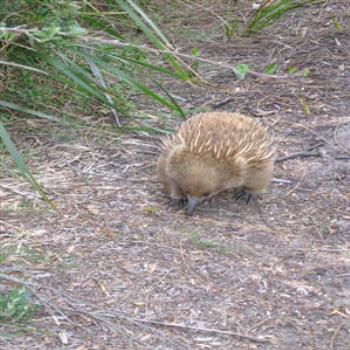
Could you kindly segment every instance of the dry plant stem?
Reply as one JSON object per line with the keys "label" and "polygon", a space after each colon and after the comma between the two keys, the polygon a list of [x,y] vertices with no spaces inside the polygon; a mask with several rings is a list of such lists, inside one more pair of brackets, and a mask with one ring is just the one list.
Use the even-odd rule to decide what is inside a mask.
{"label": "dry plant stem", "polygon": [[311,133],[318,138],[330,146],[332,149],[337,150],[337,147],[325,138],[318,133],[314,131],[308,127],[298,123],[296,124],[294,124],[298,127],[300,127],[306,130]]}
{"label": "dry plant stem", "polygon": [[249,333],[250,332],[257,329],[258,328],[265,323],[272,319],[271,317],[268,317],[264,319],[259,322],[255,325],[249,329]]}
{"label": "dry plant stem", "polygon": [[[97,42],[118,47],[131,47],[140,49],[157,54],[170,54],[176,57],[188,58],[189,59],[194,59],[201,62],[207,63],[223,68],[229,69],[233,70],[233,65],[204,58],[198,57],[194,57],[193,55],[181,53],[168,49],[164,50],[160,49],[151,48],[145,45],[135,45],[128,43],[124,43],[118,40],[110,39],[106,39],[95,37],[84,37],[83,40],[87,42]],[[273,75],[266,74],[250,70],[248,73],[254,76],[272,79],[280,79],[291,78],[286,75],[281,76]],[[198,76],[197,72],[194,73]]]}
{"label": "dry plant stem", "polygon": [[334,159],[339,160],[350,160],[350,155],[349,157],[343,156],[339,157],[335,157]]}
{"label": "dry plant stem", "polygon": [[[86,330],[84,327],[70,320],[68,316],[64,314],[62,310],[58,308],[44,299],[36,292],[35,288],[41,288],[49,290],[53,292],[58,296],[62,298],[70,307],[65,310],[71,313],[88,316],[92,320],[94,320],[96,325],[99,323],[105,324],[109,330],[114,331],[117,327],[119,331],[121,329],[117,326],[104,317],[109,317],[108,314],[98,315],[101,313],[98,311],[94,312],[85,310],[78,306],[77,302],[73,300],[70,300],[71,298],[57,290],[47,286],[29,282],[13,277],[0,273],[0,280],[3,279],[13,283],[25,286],[39,301],[46,305],[48,309],[51,316],[56,320],[53,310],[55,311],[63,318],[71,324],[82,329]],[[129,322],[130,323],[134,323],[134,321],[125,316],[118,314],[118,318]],[[127,333],[125,329],[123,330]]]}
{"label": "dry plant stem", "polygon": [[[106,312],[101,313],[99,312],[94,312],[83,310],[66,297],[64,299],[72,307],[68,311],[74,312],[85,315],[98,322],[105,324],[112,332],[116,327],[116,325],[106,319],[106,317],[116,317],[133,324],[145,324],[177,328],[185,330],[190,330],[198,332],[213,333],[219,335],[226,335],[243,339],[246,339],[258,343],[266,343],[270,341],[265,337],[255,337],[234,332],[208,328],[195,327],[173,323],[167,323],[155,321],[130,318],[114,312],[113,315]],[[37,293],[34,287],[40,287],[54,291],[51,287],[42,286],[13,277],[0,273],[0,278],[11,282],[25,286],[36,298],[49,308],[51,316],[54,316],[53,311],[54,310],[60,314],[63,318],[72,324],[81,328],[81,326],[69,320],[68,316],[64,314],[61,310],[44,299]],[[58,292],[57,294],[62,295]]]}
{"label": "dry plant stem", "polygon": [[221,16],[215,12],[206,7],[189,0],[179,0],[182,2],[186,4],[190,9],[192,5],[203,10],[207,12],[208,12],[219,20],[226,25],[229,25],[229,23]]}
{"label": "dry plant stem", "polygon": [[333,134],[333,137],[334,141],[340,149],[342,149],[345,153],[350,154],[350,149],[347,148],[342,146],[339,142],[338,137],[338,132],[339,128],[341,125],[340,120],[339,120],[337,125]]}
{"label": "dry plant stem", "polygon": [[290,180],[275,178],[273,178],[272,181],[274,183],[288,184],[292,184],[293,182]]}
{"label": "dry plant stem", "polygon": [[300,165],[302,169],[302,173],[303,172],[297,183],[287,194],[287,196],[291,196],[289,195],[294,192],[300,185],[303,180],[304,180],[306,173],[305,167],[303,167],[301,162],[300,161]]}
{"label": "dry plant stem", "polygon": [[331,338],[330,346],[331,350],[335,349],[334,348],[334,342],[336,337],[340,330],[344,325],[344,322],[342,322],[335,330]]}
{"label": "dry plant stem", "polygon": [[226,335],[230,336],[249,340],[253,342],[260,343],[266,343],[271,342],[267,339],[268,338],[263,336],[259,337],[255,337],[239,333],[208,328],[195,327],[173,323],[169,323],[153,321],[146,320],[134,319],[135,322],[138,322],[150,324],[167,327],[180,328],[178,329],[190,330],[198,332],[212,333],[220,335]]}
{"label": "dry plant stem", "polygon": [[[95,76],[98,83],[103,89],[107,89],[107,84],[104,79],[99,69],[93,60],[89,59],[87,59],[87,61],[91,69],[91,70]],[[117,126],[121,128],[121,124],[119,120],[118,115],[115,109],[113,108],[111,108],[111,113],[113,114],[114,120]],[[113,103],[113,101],[110,95],[106,93],[105,92],[105,96],[110,103]]]}
{"label": "dry plant stem", "polygon": [[309,152],[324,145],[323,143],[320,143],[316,145],[311,147],[304,151],[293,154],[276,160],[276,163],[279,163],[284,161],[301,157],[318,157],[323,156],[319,153],[311,153]]}
{"label": "dry plant stem", "polygon": [[215,103],[213,105],[214,108],[221,108],[227,104],[233,101],[234,101],[234,97],[230,97],[226,99]]}
{"label": "dry plant stem", "polygon": [[205,281],[202,277],[195,273],[187,263],[184,254],[183,243],[184,242],[180,240],[179,245],[179,249],[182,261],[184,265],[191,275],[197,279],[198,279],[204,284],[209,284],[209,281]]}
{"label": "dry plant stem", "polygon": [[301,152],[299,153],[298,153],[288,156],[276,160],[276,163],[279,163],[284,162],[284,161],[293,159],[298,158],[317,157],[321,157],[321,154],[319,153]]}
{"label": "dry plant stem", "polygon": [[263,212],[262,211],[260,204],[257,201],[256,206],[257,210],[260,217],[264,224],[268,227],[272,229],[274,229],[274,227],[269,223],[265,217]]}
{"label": "dry plant stem", "polygon": [[334,276],[337,277],[349,277],[350,275],[350,273],[346,273],[348,274],[341,274]]}

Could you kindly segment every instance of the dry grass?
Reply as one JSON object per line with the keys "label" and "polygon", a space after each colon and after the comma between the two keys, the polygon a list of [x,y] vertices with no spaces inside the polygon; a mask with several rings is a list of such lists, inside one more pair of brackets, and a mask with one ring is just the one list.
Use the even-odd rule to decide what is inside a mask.
{"label": "dry grass", "polygon": [[[183,98],[185,108],[202,107],[240,111],[263,119],[276,135],[280,158],[306,151],[316,145],[315,156],[299,156],[279,162],[275,173],[277,180],[262,201],[261,216],[255,207],[231,200],[232,195],[227,193],[202,206],[192,218],[185,217],[182,210],[169,206],[154,178],[154,166],[157,156],[157,140],[141,135],[116,137],[108,133],[89,132],[65,142],[54,136],[28,132],[18,140],[21,150],[31,146],[30,167],[49,192],[59,208],[57,212],[48,211],[28,187],[7,170],[1,180],[1,214],[0,229],[1,251],[11,252],[0,266],[3,279],[0,291],[24,282],[44,307],[27,326],[1,325],[0,345],[5,349],[183,349],[347,349],[350,339],[349,323],[350,199],[349,127],[350,123],[349,29],[337,33],[331,20],[334,15],[341,21],[350,15],[347,0],[337,0],[297,13],[271,29],[250,39],[225,44],[221,37],[197,43],[204,57],[227,65],[239,62],[251,63],[259,72],[274,58],[278,63],[281,76],[290,65],[311,69],[307,77],[296,76],[280,79],[252,76],[241,82],[235,81],[233,73],[222,66],[200,66],[209,83],[207,87],[196,87],[168,81],[172,91]],[[182,10],[182,18],[171,23],[177,28],[182,28],[186,19],[194,26],[210,27],[209,14],[198,7],[193,23],[190,10]],[[184,50],[193,45],[174,35],[175,42]],[[222,15],[224,10],[212,5],[211,9]],[[310,112],[305,115],[305,102]],[[155,126],[162,124],[155,117]]]}

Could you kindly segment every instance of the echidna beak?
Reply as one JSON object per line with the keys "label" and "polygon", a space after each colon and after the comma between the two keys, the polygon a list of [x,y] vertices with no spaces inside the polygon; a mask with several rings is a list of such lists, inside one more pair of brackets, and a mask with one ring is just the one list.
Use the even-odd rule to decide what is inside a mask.
{"label": "echidna beak", "polygon": [[200,201],[198,198],[194,197],[189,197],[186,209],[186,214],[190,216],[192,215],[196,207],[199,205]]}

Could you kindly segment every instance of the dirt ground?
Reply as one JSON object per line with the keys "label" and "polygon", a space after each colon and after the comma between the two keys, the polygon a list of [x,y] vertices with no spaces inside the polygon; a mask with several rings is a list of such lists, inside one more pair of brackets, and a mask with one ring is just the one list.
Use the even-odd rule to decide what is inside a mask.
{"label": "dirt ground", "polygon": [[[347,0],[326,1],[292,13],[280,23],[253,37],[226,41],[212,12],[223,16],[226,10],[213,2],[197,2],[206,8],[166,1],[163,10],[170,14],[161,26],[183,53],[197,46],[202,56],[218,64],[200,64],[200,72],[208,82],[208,86],[193,86],[169,80],[166,85],[185,109],[203,108],[241,112],[256,117],[269,126],[276,139],[278,154],[274,181],[269,192],[260,200],[260,209],[232,199],[232,193],[225,193],[202,205],[193,217],[186,217],[181,209],[169,205],[155,178],[158,135],[98,134],[93,130],[61,136],[59,128],[40,133],[27,129],[17,137],[21,150],[32,149],[27,162],[38,179],[47,188],[59,209],[56,213],[46,209],[27,184],[4,170],[1,182],[1,205],[0,238],[2,254],[9,255],[0,266],[0,273],[29,283],[35,298],[46,306],[24,325],[0,325],[0,348],[5,349],[262,349],[333,349],[350,350],[350,5]],[[246,62],[258,73],[273,61],[279,64],[276,76],[249,74],[245,80],[237,81],[229,65]],[[156,107],[145,105],[145,112],[154,115],[153,122],[156,127],[173,127],[180,122],[179,118],[158,118]],[[287,74],[290,66],[309,70],[309,74]],[[244,17],[251,5],[251,1],[241,1],[240,11]],[[0,287],[2,291],[17,284],[2,279]],[[337,30],[333,18],[349,26]],[[7,158],[2,167],[12,166]],[[28,121],[37,127],[40,121]]]}

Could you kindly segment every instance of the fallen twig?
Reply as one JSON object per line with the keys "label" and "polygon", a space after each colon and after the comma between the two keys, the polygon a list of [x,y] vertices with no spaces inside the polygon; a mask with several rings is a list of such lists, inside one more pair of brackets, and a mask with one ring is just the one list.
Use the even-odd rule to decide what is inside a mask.
{"label": "fallen twig", "polygon": [[333,159],[340,160],[350,160],[350,156],[338,156],[340,157],[336,157]]}
{"label": "fallen twig", "polygon": [[170,323],[138,319],[134,319],[135,322],[137,322],[156,325],[165,327],[176,328],[187,330],[190,330],[199,332],[212,333],[222,335],[226,335],[234,337],[242,338],[243,339],[247,339],[253,342],[262,343],[266,343],[271,341],[266,337],[268,336],[261,336],[255,337],[243,334],[230,331],[226,331],[215,329],[190,326],[174,323]]}
{"label": "fallen twig", "polygon": [[[118,40],[112,39],[107,39],[100,37],[84,36],[81,41],[90,42],[96,42],[122,48],[127,47],[137,48],[140,49],[157,54],[171,54],[177,57],[192,59],[198,61],[215,65],[224,68],[232,70],[234,65],[233,64],[217,61],[210,59],[195,56],[188,54],[178,52],[178,50],[171,48],[158,49],[150,47],[146,45],[135,45],[130,43],[122,42]],[[257,72],[250,69],[249,74],[258,77],[272,79],[284,79],[291,77],[287,75],[273,75]]]}
{"label": "fallen twig", "polygon": [[276,160],[276,163],[279,163],[288,160],[297,158],[314,157],[318,157],[322,156],[319,152],[317,153],[312,153],[311,151],[324,145],[323,143],[319,143],[303,151],[287,156]]}
{"label": "fallen twig", "polygon": [[301,152],[281,158],[276,160],[276,163],[280,163],[284,161],[293,159],[298,158],[315,157],[319,157],[322,155],[318,152],[319,153],[305,152]]}
{"label": "fallen twig", "polygon": [[344,325],[344,322],[342,322],[335,330],[331,338],[330,346],[331,350],[335,349],[334,348],[334,342],[336,337],[340,330]]}
{"label": "fallen twig", "polygon": [[[89,333],[89,330],[85,327],[72,321],[67,315],[69,314],[70,317],[73,314],[78,315],[86,320],[86,317],[97,326],[103,329],[102,326],[103,325],[113,332],[122,332],[130,337],[134,334],[121,324],[116,324],[110,321],[109,318],[116,318],[128,323],[130,325],[134,325],[148,329],[151,327],[147,325],[147,322],[131,318],[119,312],[107,310],[93,310],[93,306],[79,302],[70,297],[67,293],[51,287],[47,285],[38,283],[25,281],[11,276],[6,275],[0,272],[0,280],[3,279],[13,283],[25,286],[33,295],[35,297],[47,307],[52,317],[57,324],[57,319],[54,314],[53,310],[60,314],[60,316],[71,324]],[[64,307],[64,310],[67,314],[57,307],[44,299],[36,292],[36,288],[40,288],[48,290],[52,292],[63,300],[68,305]],[[180,348],[183,347],[177,339],[170,340]],[[164,341],[170,341],[164,335],[159,333],[158,335],[164,339]]]}
{"label": "fallen twig", "polygon": [[273,178],[272,181],[274,183],[290,184],[294,183],[290,180],[283,179]]}
{"label": "fallen twig", "polygon": [[219,108],[221,108],[227,104],[233,101],[234,101],[234,97],[229,97],[224,100],[214,103],[213,104],[214,109]]}

